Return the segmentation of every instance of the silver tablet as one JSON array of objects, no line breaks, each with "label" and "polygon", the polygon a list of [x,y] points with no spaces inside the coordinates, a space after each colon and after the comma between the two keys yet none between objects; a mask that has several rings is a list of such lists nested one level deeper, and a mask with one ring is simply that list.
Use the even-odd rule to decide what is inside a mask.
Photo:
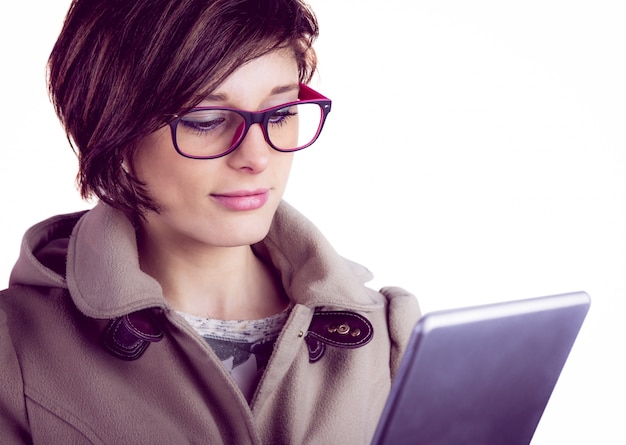
[{"label": "silver tablet", "polygon": [[585,292],[564,294],[435,312],[425,315],[416,325],[375,434],[372,444],[457,445],[526,445],[530,442],[589,308],[590,298]]}]

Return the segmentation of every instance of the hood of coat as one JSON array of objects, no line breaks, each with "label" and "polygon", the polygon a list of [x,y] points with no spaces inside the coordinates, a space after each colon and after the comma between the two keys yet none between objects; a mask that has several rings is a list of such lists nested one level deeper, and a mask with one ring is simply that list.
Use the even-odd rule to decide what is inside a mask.
[{"label": "hood of coat", "polygon": [[[24,285],[67,288],[80,312],[94,318],[112,318],[151,307],[168,308],[159,283],[140,269],[137,249],[135,229],[130,221],[119,211],[104,203],[100,203],[88,211],[56,216],[41,222],[28,230],[23,239],[20,256],[10,276],[10,285]],[[373,277],[368,270],[341,257],[332,247],[314,225],[287,203],[281,202],[268,235],[263,241],[253,246],[255,253],[279,272],[285,290],[294,303],[314,307],[325,306],[366,312],[380,308],[383,303],[378,293],[363,286]]]}]

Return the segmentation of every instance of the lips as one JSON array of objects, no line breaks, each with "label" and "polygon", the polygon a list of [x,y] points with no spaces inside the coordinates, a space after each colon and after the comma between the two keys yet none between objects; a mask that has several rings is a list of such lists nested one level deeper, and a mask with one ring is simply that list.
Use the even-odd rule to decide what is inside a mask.
[{"label": "lips", "polygon": [[211,194],[211,197],[223,206],[231,210],[240,211],[254,210],[263,206],[269,198],[269,189],[259,189],[255,190],[241,190],[216,194]]}]

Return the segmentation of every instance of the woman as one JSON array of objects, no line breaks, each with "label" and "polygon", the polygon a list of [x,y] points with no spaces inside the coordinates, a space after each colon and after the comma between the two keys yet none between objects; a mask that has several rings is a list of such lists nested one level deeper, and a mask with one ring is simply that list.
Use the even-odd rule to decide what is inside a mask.
[{"label": "woman", "polygon": [[371,277],[365,269],[338,256],[312,224],[282,200],[294,151],[308,147],[318,138],[332,102],[306,85],[316,70],[312,43],[319,31],[313,13],[298,0],[138,0],[133,2],[74,0],[49,61],[49,88],[55,108],[80,158],[79,182],[83,196],[98,196],[99,202],[91,211],[56,216],[32,227],[26,234],[8,289],[0,295],[0,435],[5,443],[234,443],[238,444],[369,443],[406,343],[419,312],[414,296],[391,287],[376,293],[363,285]]}]

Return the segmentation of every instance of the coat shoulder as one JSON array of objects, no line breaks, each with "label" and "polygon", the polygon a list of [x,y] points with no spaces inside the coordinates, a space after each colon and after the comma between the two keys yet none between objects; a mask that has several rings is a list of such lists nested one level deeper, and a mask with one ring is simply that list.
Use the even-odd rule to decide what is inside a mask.
[{"label": "coat shoulder", "polygon": [[380,291],[387,301],[387,315],[391,347],[390,366],[392,378],[394,379],[415,325],[421,316],[421,311],[416,296],[400,287],[384,287]]}]

